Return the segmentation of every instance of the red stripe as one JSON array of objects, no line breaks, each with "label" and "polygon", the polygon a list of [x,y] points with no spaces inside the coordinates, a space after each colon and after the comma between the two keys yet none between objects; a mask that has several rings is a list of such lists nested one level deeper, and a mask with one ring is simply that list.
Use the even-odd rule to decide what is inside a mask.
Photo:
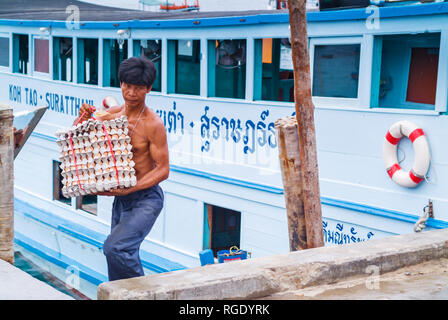
[{"label": "red stripe", "polygon": [[401,170],[400,164],[396,163],[394,165],[387,170],[388,176],[389,174],[390,178],[392,178],[395,172]]},{"label": "red stripe", "polygon": [[71,151],[73,158],[75,166],[76,174],[78,182],[80,189],[84,190],[80,182],[80,180],[79,176],[77,163],[74,150],[73,143],[71,135],[71,131],[69,131],[69,139],[71,150]]},{"label": "red stripe", "polygon": [[409,175],[411,179],[414,183],[418,184],[424,179],[419,177],[418,177],[413,174],[412,169],[409,173]]},{"label": "red stripe", "polygon": [[116,172],[117,180],[119,186],[119,175],[117,166],[115,158],[115,156],[111,142],[111,140],[109,134],[105,125],[103,123],[103,130],[106,136],[110,149]]},{"label": "red stripe", "polygon": [[418,128],[419,129],[415,129],[409,136],[409,140],[410,138],[411,142],[413,142],[419,137],[423,135],[424,135],[424,133],[422,129]]},{"label": "red stripe", "polygon": [[396,138],[390,134],[389,130],[386,135],[386,140],[390,143],[394,145],[398,144],[398,143],[400,140],[400,138]]}]

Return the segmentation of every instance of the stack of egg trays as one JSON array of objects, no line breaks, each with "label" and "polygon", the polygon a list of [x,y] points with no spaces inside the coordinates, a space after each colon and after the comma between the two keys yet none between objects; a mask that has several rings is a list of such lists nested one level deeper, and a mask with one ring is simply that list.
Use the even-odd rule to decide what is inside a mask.
[{"label": "stack of egg trays", "polygon": [[[128,188],[137,184],[134,166],[131,141],[128,135],[128,121],[126,115],[116,119],[101,121],[90,119],[69,128],[56,132],[57,142],[61,149],[60,156],[62,173],[63,195],[68,198],[107,191],[118,188]],[[112,152],[104,129],[107,130],[112,147]],[[76,164],[73,158],[74,153]],[[72,146],[70,142],[71,135]]]}]

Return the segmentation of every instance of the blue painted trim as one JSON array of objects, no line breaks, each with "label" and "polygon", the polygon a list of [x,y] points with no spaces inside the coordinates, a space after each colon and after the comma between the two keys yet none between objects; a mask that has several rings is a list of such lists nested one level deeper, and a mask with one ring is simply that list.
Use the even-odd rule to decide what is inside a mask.
[{"label": "blue painted trim", "polygon": [[83,265],[78,262],[47,247],[27,237],[19,232],[15,231],[15,236],[14,241],[20,246],[46,260],[64,269],[71,265],[79,268],[79,273],[80,277],[98,286],[100,283],[108,281],[107,277]]},{"label": "blue painted trim", "polygon": [[[448,13],[448,3],[425,3],[427,4],[410,5],[406,5],[382,7],[379,8],[380,12],[380,19],[389,18],[411,16],[442,14]],[[366,13],[366,8],[359,8],[357,9],[335,10],[315,12],[309,12],[307,15],[307,21],[311,22],[326,21],[355,20],[366,20],[371,14]]]},{"label": "blue painted trim", "polygon": [[[35,207],[32,205],[19,199],[15,198],[14,205],[14,210],[33,220],[66,234],[85,243],[87,243],[101,250],[104,242],[107,237],[106,235],[59,217]],[[186,267],[180,264],[151,253],[141,250],[140,254],[143,267],[158,273],[186,269]]]},{"label": "blue painted trim", "polygon": [[257,190],[268,192],[276,194],[283,194],[283,189],[246,181],[214,174],[206,172],[188,168],[178,166],[174,165],[170,165],[170,170],[177,172],[191,175],[207,179],[239,186]]},{"label": "blue painted trim", "polygon": [[[274,14],[244,15],[232,17],[202,18],[198,19],[179,19],[157,20],[139,20],[117,21],[80,21],[80,29],[111,29],[134,28],[156,29],[167,28],[191,28],[230,26],[281,23],[289,23],[289,13],[276,13]],[[443,14],[448,13],[448,3],[426,3],[424,4],[380,7],[380,18],[386,18]],[[308,22],[330,21],[353,20],[365,20],[369,15],[364,7],[357,9],[351,9],[311,12],[306,13]],[[40,20],[17,20],[5,19],[0,21],[0,25],[26,26],[39,27],[47,27],[66,28],[66,21]]]},{"label": "blue painted trim", "polygon": [[[393,210],[386,209],[374,207],[370,206],[347,201],[334,199],[326,197],[321,197],[321,204],[328,205],[338,207],[355,211],[369,214],[395,220],[411,223],[415,224],[420,217],[413,215]],[[448,228],[448,222],[436,219],[429,218],[426,223],[427,226],[432,228],[441,229]]]},{"label": "blue painted trim", "polygon": [[[360,212],[385,217],[391,219],[402,221],[410,223],[415,223],[419,217],[402,212],[374,207],[347,201],[320,196],[322,204],[333,206]],[[247,188],[277,194],[279,195],[284,193],[283,188],[274,187],[227,177],[210,173],[203,171],[182,167],[174,165],[170,165],[170,170],[181,173],[195,176],[211,180],[225,183]],[[448,223],[442,220],[432,219],[431,218],[426,222],[429,227],[441,229],[444,228],[448,228]],[[41,134],[39,137],[49,140],[44,136],[46,135]]]},{"label": "blue painted trim", "polygon": [[52,142],[56,142],[58,138],[50,136],[45,134],[39,133],[34,131],[34,132],[31,133],[31,136],[34,137],[38,138]]}]

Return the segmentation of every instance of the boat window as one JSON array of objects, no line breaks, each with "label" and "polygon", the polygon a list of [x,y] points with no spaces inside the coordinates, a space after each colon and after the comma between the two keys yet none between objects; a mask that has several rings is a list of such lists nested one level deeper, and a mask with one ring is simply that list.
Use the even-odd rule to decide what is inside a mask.
[{"label": "boat window", "polygon": [[246,76],[246,39],[238,40],[228,39],[230,40],[209,40],[208,45],[208,95],[212,97],[220,97],[244,99],[245,98]]},{"label": "boat window", "polygon": [[72,38],[58,37],[53,37],[53,80],[69,81],[73,81],[73,53],[72,46],[73,42]]},{"label": "boat window", "polygon": [[9,38],[7,37],[0,37],[0,67],[9,67]]},{"label": "boat window", "polygon": [[351,98],[358,98],[359,69],[360,61],[360,44],[342,44],[340,45],[315,45],[314,50],[313,82],[312,85],[312,95],[320,97]]},{"label": "boat window", "polygon": [[43,39],[35,38],[34,41],[34,71],[39,72],[45,73],[49,73],[49,40],[47,39]]},{"label": "boat window", "polygon": [[60,167],[61,163],[60,161],[53,160],[53,200],[55,200],[63,203],[69,205],[71,205],[71,198],[68,198],[64,197],[62,192],[63,186],[62,179],[63,181],[62,170]]},{"label": "boat window", "polygon": [[434,110],[436,96],[440,41],[440,33],[425,33],[427,34],[375,36],[374,47],[374,55],[372,81],[372,107],[416,109]]},{"label": "boat window", "polygon": [[78,209],[83,210],[94,215],[97,215],[97,196],[95,195],[83,195],[85,196],[80,196],[76,197],[76,209]]},{"label": "boat window", "polygon": [[82,83],[94,85],[98,85],[98,39],[80,38],[77,43],[78,47],[77,76],[78,83]]},{"label": "boat window", "polygon": [[265,39],[255,39],[254,92],[254,100],[262,100],[279,101],[294,102],[294,79],[291,48],[291,44],[289,38],[265,38]]},{"label": "boat window", "polygon": [[187,39],[189,40],[169,40],[168,43],[168,93],[173,93],[199,95],[200,93],[200,40]]},{"label": "boat window", "polygon": [[203,249],[211,249],[216,257],[219,250],[229,250],[230,247],[235,246],[240,247],[241,227],[241,214],[240,212],[217,206],[209,204],[205,204],[204,217],[204,226]]},{"label": "boat window", "polygon": [[154,40],[145,39],[141,40],[134,40],[134,56],[143,56],[147,58],[152,60],[155,65],[157,71],[155,80],[152,87],[151,91],[155,91],[160,92],[161,90],[161,59],[162,53],[161,40]]},{"label": "boat window", "polygon": [[15,34],[13,36],[13,72],[17,73],[28,74],[29,56],[29,35]]},{"label": "boat window", "polygon": [[121,87],[118,78],[118,71],[120,63],[124,60],[128,58],[128,41],[124,41],[121,47],[116,39],[103,39],[103,86],[109,87]]}]

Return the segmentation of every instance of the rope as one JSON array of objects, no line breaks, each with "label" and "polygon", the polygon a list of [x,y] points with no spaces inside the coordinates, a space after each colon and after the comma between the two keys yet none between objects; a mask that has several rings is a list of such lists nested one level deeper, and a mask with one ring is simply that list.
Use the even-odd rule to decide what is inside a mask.
[{"label": "rope", "polygon": [[114,152],[113,151],[113,150],[110,137],[104,124],[102,124],[103,130],[105,134],[111,151],[112,157],[114,164],[116,172],[117,180],[119,186],[119,175],[117,166]]},{"label": "rope", "polygon": [[[221,255],[227,256],[231,256],[235,255],[240,254],[242,253],[242,249],[241,251],[237,246],[233,246],[229,249],[229,253],[225,253]],[[232,249],[235,249],[235,251],[232,251]]]},{"label": "rope", "polygon": [[[110,136],[104,124],[102,124],[103,130],[106,136],[110,150],[111,150],[112,157],[114,164],[117,178],[118,186],[119,184],[119,177],[118,168],[116,163],[115,154],[114,154]],[[71,135],[71,131],[69,131],[69,140],[73,158],[75,166],[76,174],[78,182],[79,187],[83,190],[86,190],[81,186],[79,175],[77,163],[74,151],[73,143]],[[76,126],[86,113],[88,111],[84,111],[82,114],[74,124]],[[92,119],[96,120],[96,119],[92,114]],[[93,112],[92,108],[90,110]]]},{"label": "rope", "polygon": [[423,209],[424,213],[423,214],[418,220],[414,226],[414,232],[418,232],[422,231],[422,229],[426,228],[426,221],[428,220],[429,216],[429,205],[426,205]]},{"label": "rope", "polygon": [[75,166],[76,173],[79,187],[83,190],[85,190],[84,189],[81,184],[80,181],[78,169],[77,163],[74,151],[72,138],[71,135],[71,131],[69,131],[69,140],[72,154]]}]

